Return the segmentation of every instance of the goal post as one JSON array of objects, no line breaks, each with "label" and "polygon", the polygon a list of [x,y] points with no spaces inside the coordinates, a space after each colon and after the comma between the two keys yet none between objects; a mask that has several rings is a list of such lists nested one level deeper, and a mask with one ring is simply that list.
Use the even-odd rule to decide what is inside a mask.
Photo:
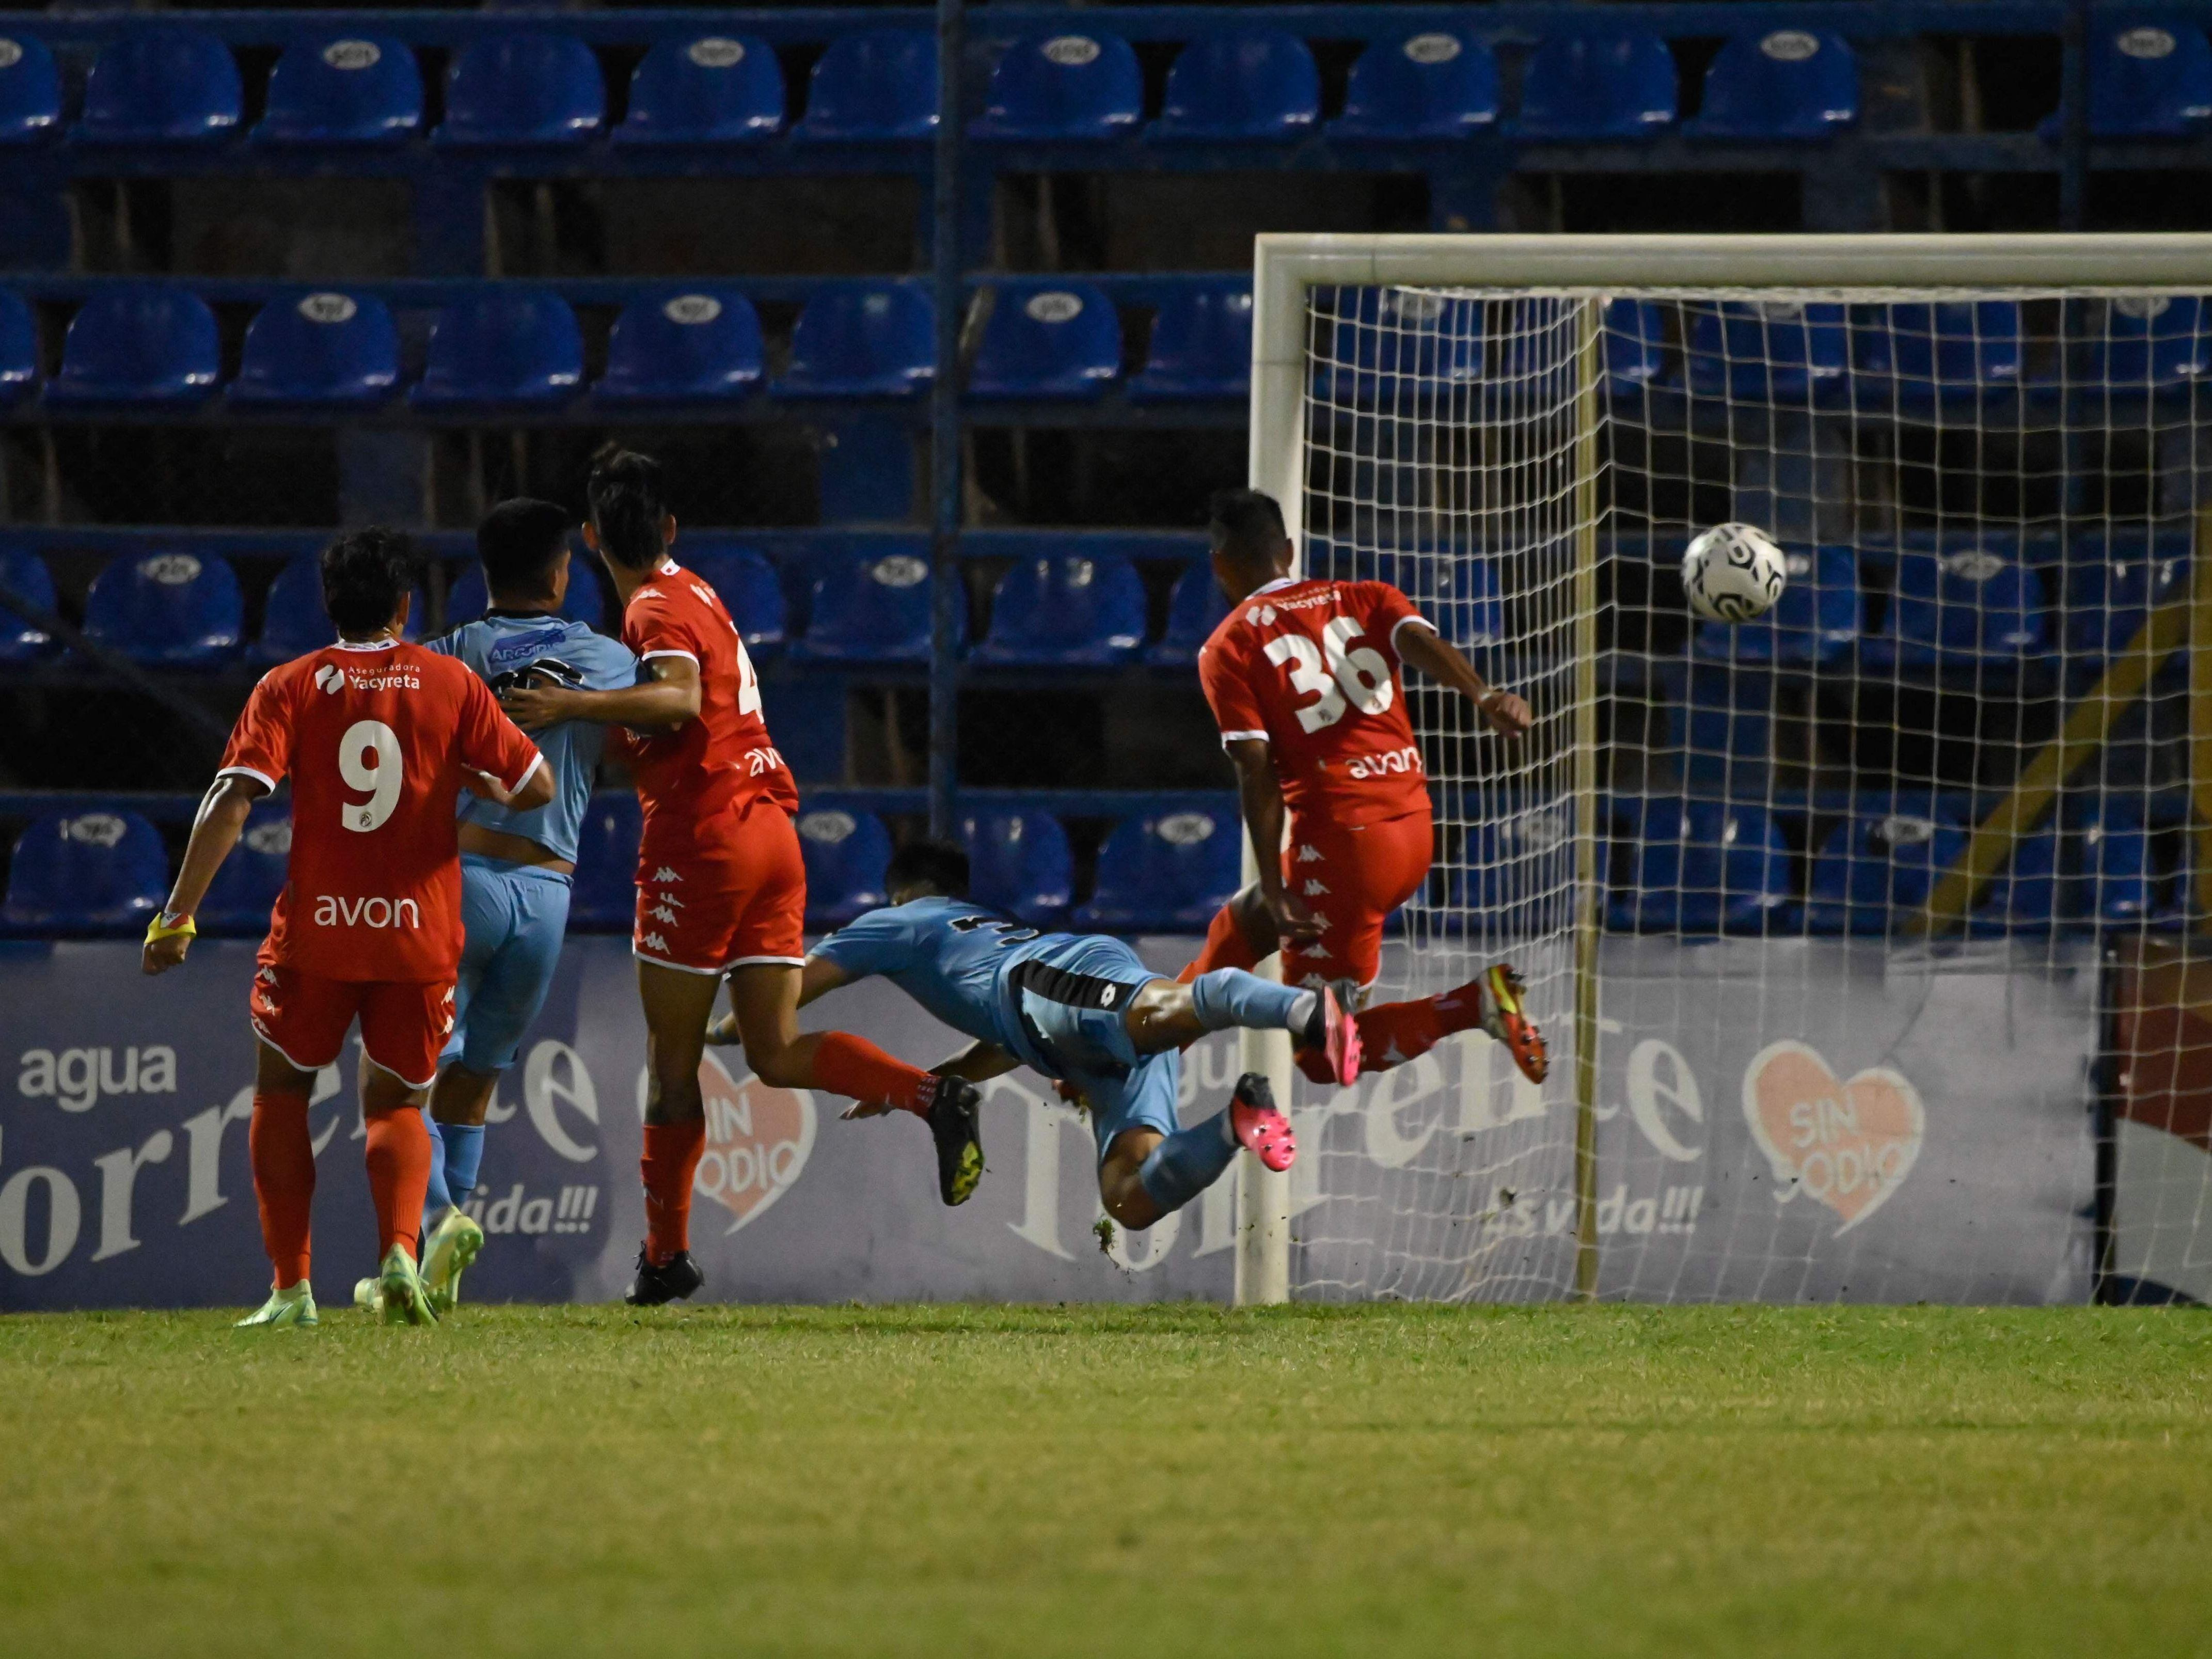
[{"label": "goal post", "polygon": [[[2209,343],[2178,373],[2212,380],[2212,235],[1572,236],[1266,234],[1255,244],[1249,481],[1279,501],[1305,574],[1390,575],[1531,698],[1539,727],[1510,762],[1431,689],[1407,687],[1439,813],[1439,865],[1375,996],[1421,994],[1472,976],[1485,955],[1525,957],[1554,1063],[1540,1096],[1500,1073],[1480,1038],[1331,1101],[1297,1083],[1282,1037],[1246,1036],[1243,1060],[1296,1103],[1302,1166],[1279,1176],[1240,1158],[1237,1301],[1319,1297],[1875,1296],[1920,1283],[1892,1255],[1870,1276],[1874,1216],[1922,1155],[1922,1129],[1869,1131],[1861,1119],[1976,1109],[1972,1085],[1909,1077],[1911,1036],[1875,1036],[1893,1012],[1843,991],[1909,976],[1965,1008],[2104,974],[2127,927],[2188,954],[2212,866],[2187,850],[2212,829],[2188,797],[2212,798],[2212,678],[2199,662],[2166,673],[2164,657],[2198,633],[2212,558],[2146,606],[2142,641],[2082,645],[2081,547],[2195,542],[2204,455],[2194,386],[2167,384],[2158,316],[2180,301]],[[1662,568],[1693,526],[1729,518],[1769,530],[1820,604],[1830,560],[1859,558],[1858,622],[1802,649],[1788,628],[1694,632]],[[1977,535],[1972,558],[2021,566],[2034,648],[1962,637],[1949,565]],[[1793,1149],[1786,1132],[1789,1066],[1836,1066],[1837,1148]],[[2101,863],[2123,821],[2160,860],[2143,916],[2122,917]],[[1726,819],[1724,843],[1650,854],[1660,801],[1684,820]],[[1634,744],[1607,724],[1633,681],[1668,740]],[[1634,544],[1643,611],[1632,626],[1605,564]],[[1859,904],[1870,853],[1857,830],[1879,801],[1880,915]],[[1766,836],[1767,888],[1745,895],[1743,825]],[[2008,1297],[2025,1279],[1991,1258],[1957,1279]],[[2122,457],[2151,479],[2146,505],[2106,483]],[[1881,1166],[1851,1198],[1833,1186],[1850,1156]],[[2039,1040],[2057,1054],[2086,1026],[2055,1013]],[[2120,337],[2150,341],[2144,374],[2118,369]],[[1955,735],[1962,700],[2012,711]],[[1723,1011],[1707,981],[1744,987],[1744,1017]],[[1677,891],[1645,905],[1637,886],[1670,868]],[[2113,760],[2136,722],[2148,761]],[[2178,1193],[2158,1228],[2194,1230]],[[2115,550],[2100,593],[2135,580]],[[2047,467],[2064,475],[2055,509],[2039,495]],[[1637,1169],[1678,1178],[1638,1196]],[[1954,939],[1928,919],[1955,909]]]}]

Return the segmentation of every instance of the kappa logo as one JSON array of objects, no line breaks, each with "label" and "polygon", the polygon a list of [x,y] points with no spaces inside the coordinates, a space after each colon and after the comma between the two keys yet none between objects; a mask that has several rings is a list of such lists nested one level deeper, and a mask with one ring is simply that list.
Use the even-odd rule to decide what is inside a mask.
[{"label": "kappa logo", "polygon": [[316,671],[313,679],[318,689],[326,694],[337,694],[345,684],[345,674],[342,668],[333,664],[326,664]]},{"label": "kappa logo", "polygon": [[667,952],[670,947],[666,939],[656,931],[641,935],[638,941],[640,948],[664,953]]},{"label": "kappa logo", "polygon": [[678,922],[678,919],[674,910],[664,904],[656,906],[648,913],[653,920],[672,926]]},{"label": "kappa logo", "polygon": [[1322,855],[1317,849],[1309,845],[1301,845],[1297,851],[1297,859],[1299,863],[1316,863],[1324,861]]},{"label": "kappa logo", "polygon": [[270,965],[263,965],[258,969],[257,978],[259,982],[273,986],[278,983],[278,975],[274,967]]},{"label": "kappa logo", "polygon": [[1328,895],[1331,890],[1322,882],[1316,878],[1309,878],[1304,885],[1303,891],[1304,896],[1310,897]]},{"label": "kappa logo", "polygon": [[648,902],[658,906],[665,907],[674,910],[680,910],[684,908],[684,903],[672,895],[647,895]]},{"label": "kappa logo", "polygon": [[726,1231],[732,1234],[766,1211],[797,1182],[807,1162],[815,1139],[817,1116],[811,1093],[772,1087],[752,1077],[734,1079],[718,1054],[709,1052],[702,1060],[699,1074],[708,1140],[695,1180],[695,1191],[726,1208],[733,1218]]},{"label": "kappa logo", "polygon": [[1768,1160],[1778,1183],[1775,1200],[1784,1204],[1802,1191],[1842,1218],[1838,1233],[1848,1231],[1882,1206],[1910,1174],[1920,1154],[1925,1127],[1924,1106],[1912,1085],[1899,1072],[1886,1067],[1869,1068],[1840,1081],[1821,1054],[1805,1043],[1788,1039],[1767,1046],[1754,1057],[1744,1076],[1741,1105],[1752,1134]]},{"label": "kappa logo", "polygon": [[658,870],[653,878],[655,884],[681,883],[682,878],[678,873],[672,868],[661,866]]}]

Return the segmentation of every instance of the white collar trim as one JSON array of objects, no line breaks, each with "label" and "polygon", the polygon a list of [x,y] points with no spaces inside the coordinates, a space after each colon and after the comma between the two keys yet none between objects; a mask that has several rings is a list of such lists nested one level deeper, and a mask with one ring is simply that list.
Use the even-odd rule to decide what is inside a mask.
[{"label": "white collar trim", "polygon": [[401,642],[390,635],[373,641],[349,641],[341,638],[334,641],[334,648],[344,651],[365,653],[391,649]]},{"label": "white collar trim", "polygon": [[1255,590],[1251,597],[1256,597],[1301,584],[1306,579],[1293,574],[1276,579]]}]

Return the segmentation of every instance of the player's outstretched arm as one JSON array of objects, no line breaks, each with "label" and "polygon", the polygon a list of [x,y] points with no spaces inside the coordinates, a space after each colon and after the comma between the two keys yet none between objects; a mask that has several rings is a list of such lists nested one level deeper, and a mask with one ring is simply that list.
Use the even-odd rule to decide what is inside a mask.
[{"label": "player's outstretched arm", "polygon": [[699,714],[702,696],[698,665],[685,656],[665,655],[651,658],[645,665],[650,678],[634,686],[613,690],[594,690],[555,686],[515,687],[501,694],[501,706],[509,717],[526,732],[539,731],[564,720],[577,720],[643,730],[676,729]]},{"label": "player's outstretched arm", "polygon": [[1511,692],[1489,685],[1468,659],[1426,623],[1410,620],[1400,626],[1395,642],[1401,659],[1474,702],[1494,730],[1504,737],[1520,736],[1529,729],[1534,718],[1527,702]]},{"label": "player's outstretched arm", "polygon": [[[1275,942],[1308,943],[1320,936],[1320,921],[1302,899],[1285,888],[1281,857],[1286,810],[1270,743],[1259,739],[1243,738],[1229,741],[1224,746],[1238,775],[1241,812],[1255,851],[1260,902],[1275,926]],[[1263,941],[1253,940],[1256,949]]]},{"label": "player's outstretched arm", "polygon": [[[218,777],[204,799],[194,823],[179,872],[155,930],[184,923],[196,914],[214,878],[240,836],[253,803],[270,790],[257,780],[234,773]],[[181,930],[149,938],[142,953],[142,971],[155,975],[183,963],[193,935]]]},{"label": "player's outstretched arm", "polygon": [[477,772],[466,781],[470,791],[501,806],[519,812],[532,811],[549,804],[554,797],[555,788],[552,769],[540,762],[533,766],[519,785],[510,792],[489,773]]}]

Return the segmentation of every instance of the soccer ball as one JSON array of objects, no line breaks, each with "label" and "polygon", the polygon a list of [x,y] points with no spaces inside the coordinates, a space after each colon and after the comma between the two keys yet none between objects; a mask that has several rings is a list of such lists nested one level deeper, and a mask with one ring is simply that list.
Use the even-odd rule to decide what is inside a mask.
[{"label": "soccer ball", "polygon": [[1717,622],[1741,624],[1765,614],[1780,598],[1786,582],[1785,556],[1763,531],[1741,523],[1725,523],[1697,535],[1685,551],[1681,572],[1684,589],[1692,610],[1700,617]]}]

